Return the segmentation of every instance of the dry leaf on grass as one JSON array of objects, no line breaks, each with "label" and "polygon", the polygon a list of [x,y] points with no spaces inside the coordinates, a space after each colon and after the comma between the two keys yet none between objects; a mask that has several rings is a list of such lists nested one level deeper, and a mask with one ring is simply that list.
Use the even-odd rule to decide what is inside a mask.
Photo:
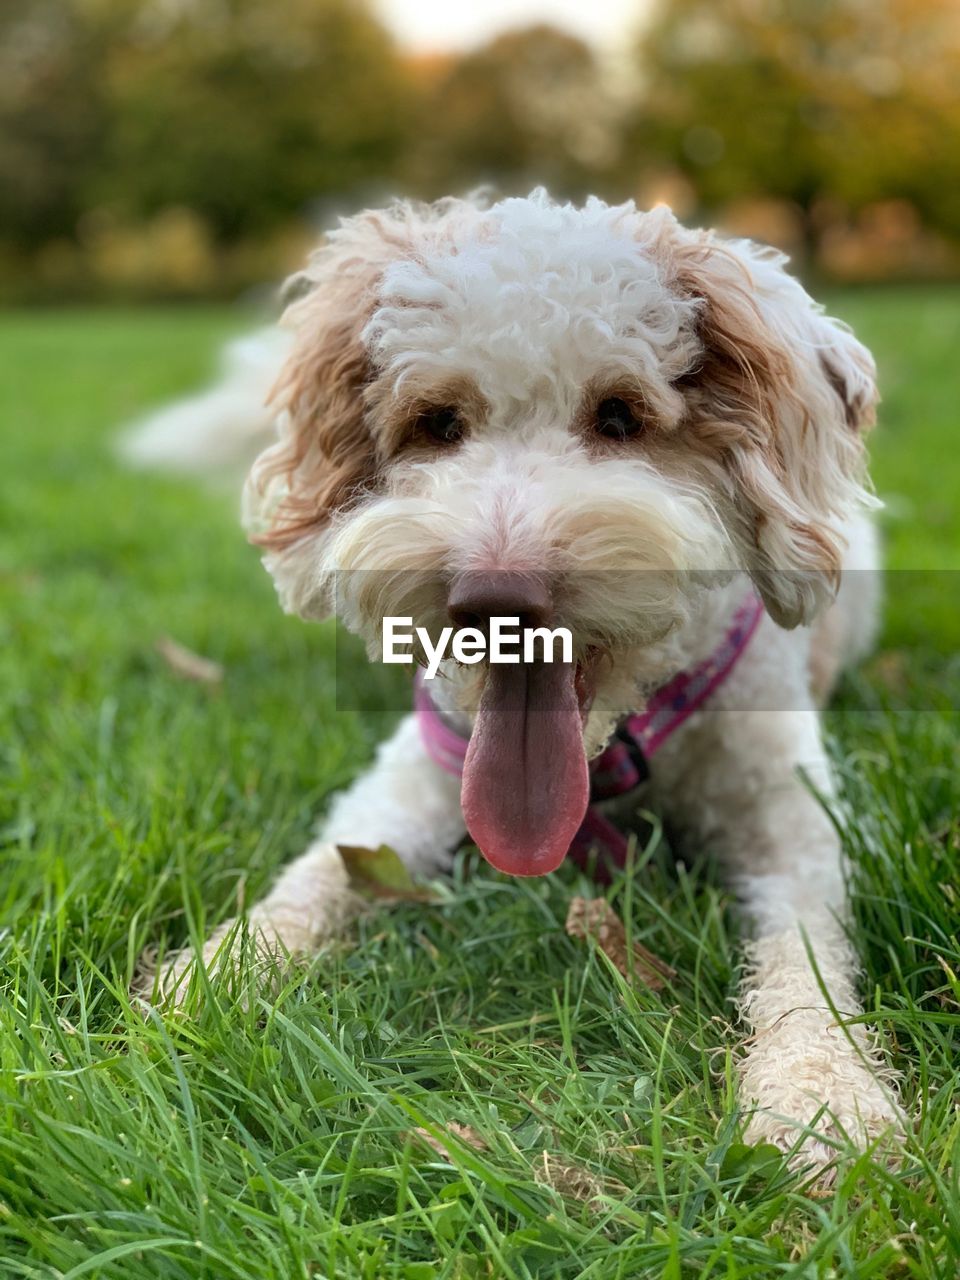
[{"label": "dry leaf on grass", "polygon": [[203,657],[181,645],[167,635],[157,640],[156,649],[171,671],[181,678],[207,684],[218,684],[223,681],[224,669],[220,663]]},{"label": "dry leaf on grass", "polygon": [[625,978],[634,978],[653,990],[660,990],[666,980],[677,976],[671,967],[637,942],[628,945],[624,924],[604,897],[591,899],[576,897],[571,900],[566,923],[566,931],[569,936],[582,939],[594,938],[600,948]]},{"label": "dry leaf on grass", "polygon": [[876,654],[867,666],[867,674],[878,681],[887,689],[896,694],[905,694],[909,687],[909,668],[905,653],[897,650],[885,650]]},{"label": "dry leaf on grass", "polygon": [[564,1197],[599,1206],[599,1199],[603,1194],[624,1195],[628,1190],[624,1184],[615,1179],[599,1177],[583,1167],[561,1160],[544,1150],[533,1169],[535,1179],[540,1183],[551,1187]]},{"label": "dry leaf on grass", "polygon": [[385,845],[375,849],[358,846],[338,845],[338,849],[348,874],[351,888],[360,896],[379,901],[405,901],[426,903],[436,901],[436,895],[426,888],[415,883],[406,867],[395,851]]},{"label": "dry leaf on grass", "polygon": [[[482,1152],[488,1150],[488,1145],[478,1132],[469,1126],[454,1122],[449,1122],[446,1127],[447,1132],[475,1150]],[[442,1157],[449,1157],[450,1149],[442,1140],[421,1127],[417,1127],[414,1132],[417,1136]]]}]

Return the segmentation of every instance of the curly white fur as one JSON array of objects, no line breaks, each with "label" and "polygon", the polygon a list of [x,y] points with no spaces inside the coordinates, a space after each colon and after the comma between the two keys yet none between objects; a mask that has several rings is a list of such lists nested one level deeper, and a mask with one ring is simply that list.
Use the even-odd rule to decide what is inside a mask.
[{"label": "curly white fur", "polygon": [[[876,550],[869,527],[861,442],[876,400],[872,358],[844,327],[826,318],[770,251],[682,229],[667,210],[558,205],[539,193],[489,206],[460,200],[359,215],[330,235],[305,272],[311,291],[289,309],[292,348],[276,404],[278,439],[255,465],[247,491],[248,526],[260,537],[285,608],[316,618],[333,610],[376,649],[385,614],[409,615],[431,632],[445,624],[447,584],[463,570],[537,570],[552,582],[558,623],[570,627],[579,652],[604,651],[585,734],[587,753],[598,751],[620,715],[639,707],[652,687],[712,651],[752,578],[769,611],[734,677],[657,754],[653,797],[689,843],[721,856],[741,894],[750,935],[740,1007],[749,1033],[741,1068],[741,1097],[752,1113],[749,1134],[789,1147],[812,1124],[807,1153],[826,1160],[840,1132],[862,1142],[901,1122],[891,1083],[864,1028],[839,1026],[831,1005],[844,1017],[858,1013],[854,957],[844,931],[843,879],[837,834],[800,773],[829,795],[830,782],[816,710],[843,664],[865,648],[874,627]],[[335,803],[316,844],[288,869],[250,916],[250,925],[268,950],[308,951],[339,928],[355,909],[336,846],[388,843],[419,873],[441,869],[464,832],[458,785],[430,761],[409,718],[382,749],[372,769]],[[598,399],[629,397],[647,426],[640,439],[613,445],[591,433]],[[452,403],[462,412],[463,439],[451,449],[426,448],[414,432],[423,406]],[[469,726],[485,673],[450,667],[446,708]],[[175,956],[160,980],[170,991],[191,959]],[[842,580],[844,564],[868,571]],[[212,964],[222,932],[203,955]]]}]

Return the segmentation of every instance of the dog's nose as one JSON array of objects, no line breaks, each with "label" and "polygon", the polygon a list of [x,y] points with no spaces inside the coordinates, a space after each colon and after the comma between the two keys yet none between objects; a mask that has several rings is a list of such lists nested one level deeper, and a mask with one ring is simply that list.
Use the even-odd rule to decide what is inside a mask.
[{"label": "dog's nose", "polygon": [[448,595],[448,615],[458,628],[472,627],[485,631],[492,617],[518,617],[520,628],[544,626],[551,621],[553,614],[553,600],[547,579],[539,573],[507,570],[465,571],[454,579]]}]

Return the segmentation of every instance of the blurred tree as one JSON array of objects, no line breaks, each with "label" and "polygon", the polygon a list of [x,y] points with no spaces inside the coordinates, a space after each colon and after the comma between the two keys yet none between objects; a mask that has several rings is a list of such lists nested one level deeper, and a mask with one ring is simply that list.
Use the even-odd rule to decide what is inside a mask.
[{"label": "blurred tree", "polygon": [[411,96],[389,37],[361,0],[166,0],[142,0],[133,7],[127,42],[114,53],[106,92],[112,121],[106,163],[94,186],[94,195],[138,216],[180,203],[201,214],[222,240],[260,231],[306,209],[310,202],[336,194],[341,200],[360,185],[383,181],[393,173],[408,129]]},{"label": "blurred tree", "polygon": [[644,102],[628,133],[627,164],[651,154],[685,172],[705,206],[716,207],[740,196],[771,195],[793,201],[803,213],[809,241],[817,236],[816,202],[831,196],[857,206],[882,197],[907,195],[932,222],[955,233],[960,231],[960,9],[955,0],[664,0],[639,48]]},{"label": "blurred tree", "polygon": [[222,241],[269,228],[305,211],[312,201],[334,195],[342,201],[359,187],[390,179],[410,130],[413,92],[388,36],[361,0],[128,0],[4,0],[0,9],[0,239],[27,248],[73,234],[85,211],[107,205],[120,219],[143,219],[172,206],[188,206]]},{"label": "blurred tree", "polygon": [[925,223],[955,236],[960,235],[960,4],[955,0],[885,0],[869,10],[869,39],[861,47],[852,70],[869,105],[861,113],[862,125],[857,139],[860,164],[849,170],[837,155],[837,190],[860,204],[868,198],[905,197],[916,207]]},{"label": "blurred tree", "polygon": [[617,154],[613,142],[618,104],[591,49],[582,40],[546,25],[506,32],[443,70],[433,67],[424,95],[423,122],[419,140],[412,143],[412,168],[418,185],[434,195],[492,180],[503,191],[526,190],[540,181],[560,195],[579,196],[601,184]]},{"label": "blurred tree", "polygon": [[100,24],[89,21],[70,0],[5,0],[0,8],[0,235],[22,246],[31,246],[71,233],[83,206],[83,187],[102,149],[106,120],[101,90],[105,50]]},{"label": "blurred tree", "polygon": [[811,250],[869,223],[893,260],[916,226],[918,241],[932,228],[960,240],[960,0],[661,0],[648,20],[634,77],[600,63],[587,43],[548,26],[512,31],[461,57],[401,58],[365,0],[0,0],[0,259],[5,279],[65,281],[79,292],[105,280],[162,292],[162,278],[223,289],[232,270],[244,281],[260,270],[250,247],[275,246],[266,259],[282,261],[303,214],[407,190],[435,196],[490,181],[509,193],[543,181],[560,195],[580,197],[592,189],[610,195],[670,187],[681,203],[692,194],[706,213],[761,196],[793,237],[801,223]]}]

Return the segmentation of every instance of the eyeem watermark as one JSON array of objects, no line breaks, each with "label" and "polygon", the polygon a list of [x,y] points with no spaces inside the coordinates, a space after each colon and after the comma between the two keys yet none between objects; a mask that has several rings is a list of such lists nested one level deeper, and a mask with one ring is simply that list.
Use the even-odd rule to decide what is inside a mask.
[{"label": "eyeem watermark", "polygon": [[[515,664],[539,661],[550,663],[556,660],[569,664],[573,659],[572,634],[568,628],[520,627],[520,617],[491,617],[488,629],[443,627],[435,645],[427,630],[421,627],[412,628],[412,617],[386,616],[382,625],[382,661],[388,664],[411,664],[414,660],[412,648],[415,640],[428,660],[425,672],[426,679],[433,679],[446,656],[452,656],[457,662],[470,665],[486,660],[492,663]],[[559,642],[559,659],[555,654]]]}]

